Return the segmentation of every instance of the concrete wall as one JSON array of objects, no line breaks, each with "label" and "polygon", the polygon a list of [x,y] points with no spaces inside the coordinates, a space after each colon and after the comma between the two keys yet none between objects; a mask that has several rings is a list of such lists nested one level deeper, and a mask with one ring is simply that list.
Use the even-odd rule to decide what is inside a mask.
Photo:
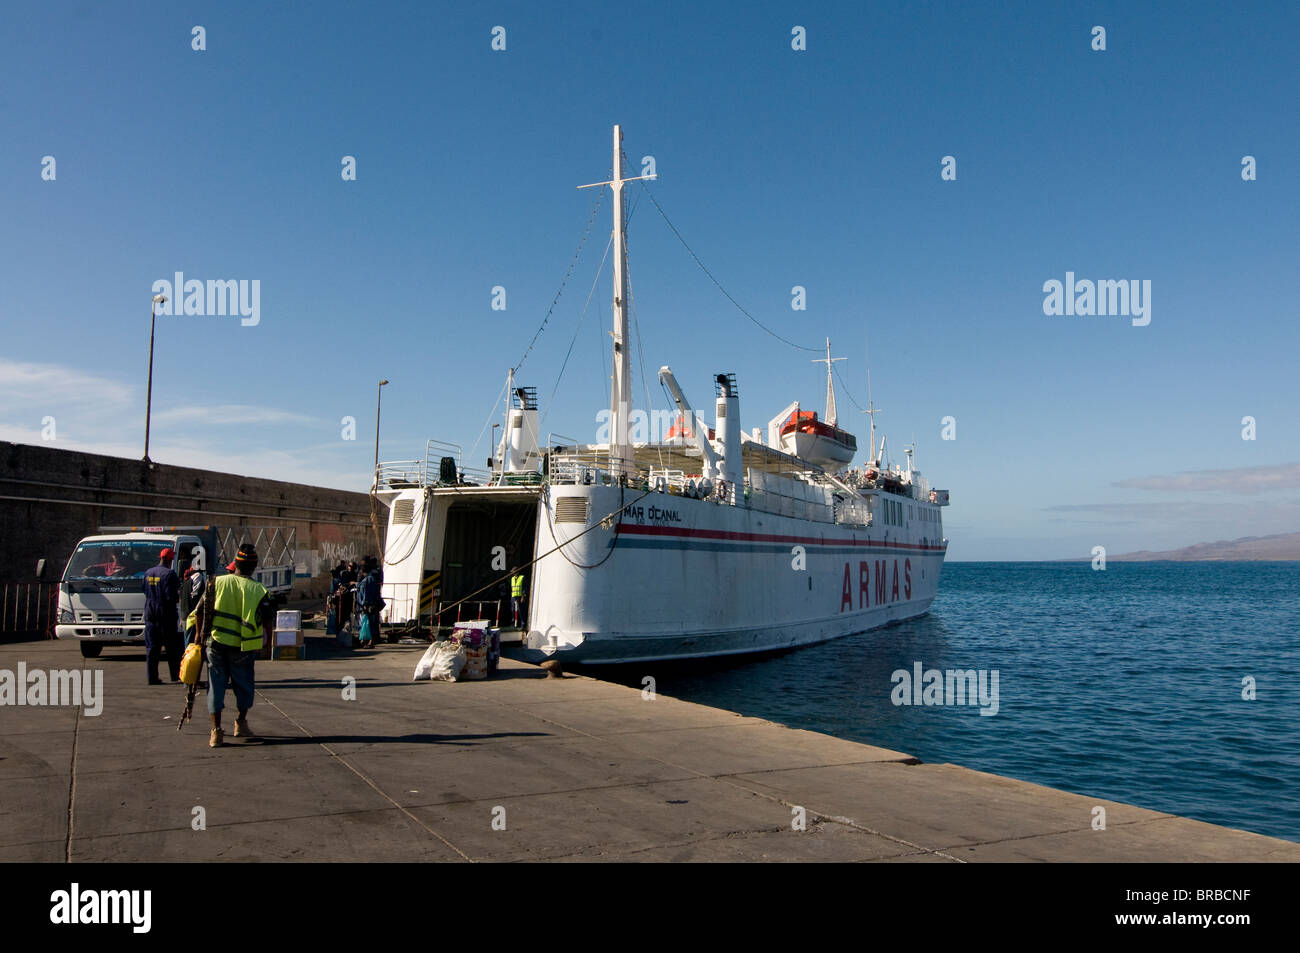
[{"label": "concrete wall", "polygon": [[[33,581],[38,558],[47,560],[47,579],[58,579],[76,543],[103,525],[239,525],[296,527],[298,574],[295,596],[313,598],[326,592],[329,568],[339,560],[383,553],[371,527],[371,504],[367,494],[125,459],[54,448],[0,442],[0,583]],[[378,523],[380,541],[386,528],[386,511],[380,503]]]}]

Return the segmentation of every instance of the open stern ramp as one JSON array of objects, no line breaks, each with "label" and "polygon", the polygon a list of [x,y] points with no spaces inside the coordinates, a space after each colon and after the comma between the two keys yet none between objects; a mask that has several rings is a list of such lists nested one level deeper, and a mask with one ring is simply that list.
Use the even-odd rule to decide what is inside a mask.
[{"label": "open stern ramp", "polygon": [[488,618],[499,623],[508,604],[508,570],[532,561],[537,508],[542,489],[539,481],[494,484],[488,476],[461,469],[458,454],[431,454],[426,461],[406,461],[381,465],[374,495],[388,508],[386,545],[384,553],[383,622],[400,625],[422,619],[448,624],[460,618]]}]

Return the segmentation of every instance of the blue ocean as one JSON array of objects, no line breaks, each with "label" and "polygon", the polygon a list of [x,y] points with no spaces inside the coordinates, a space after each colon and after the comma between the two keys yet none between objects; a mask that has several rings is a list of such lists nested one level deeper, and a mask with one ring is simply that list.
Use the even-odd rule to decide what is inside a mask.
[{"label": "blue ocean", "polygon": [[[1101,572],[1084,563],[950,563],[945,566],[938,598],[925,617],[783,654],[734,661],[627,667],[618,673],[591,672],[638,686],[649,673],[662,694],[907,753],[928,762],[948,762],[1080,793],[1300,842],[1300,563],[1111,563]],[[978,698],[961,705],[895,704],[920,698],[895,673],[915,674],[918,662],[922,671],[973,670],[999,674],[996,714],[982,715]]]}]

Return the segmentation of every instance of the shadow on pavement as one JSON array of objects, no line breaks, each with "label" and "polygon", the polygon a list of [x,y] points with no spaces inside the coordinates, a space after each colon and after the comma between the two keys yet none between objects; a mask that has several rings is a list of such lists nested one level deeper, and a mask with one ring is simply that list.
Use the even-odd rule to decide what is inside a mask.
[{"label": "shadow on pavement", "polygon": [[552,737],[548,732],[498,732],[489,734],[444,735],[436,734],[413,734],[389,736],[372,736],[340,734],[305,737],[272,737],[260,736],[255,739],[249,739],[243,743],[251,747],[310,744],[356,743],[361,744],[434,744],[471,745],[478,741],[505,738]]}]

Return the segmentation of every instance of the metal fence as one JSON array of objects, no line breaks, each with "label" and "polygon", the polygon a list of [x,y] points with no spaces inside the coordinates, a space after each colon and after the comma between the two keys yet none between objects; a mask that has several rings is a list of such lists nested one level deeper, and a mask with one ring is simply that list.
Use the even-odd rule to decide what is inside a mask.
[{"label": "metal fence", "polygon": [[459,602],[452,608],[436,612],[439,624],[444,627],[457,622],[479,620],[491,620],[494,628],[510,620],[503,620],[503,610],[508,616],[508,609],[504,609],[504,600],[472,600]]},{"label": "metal fence", "polygon": [[41,635],[53,639],[57,613],[58,583],[31,582],[27,583],[0,583],[0,637]]},{"label": "metal fence", "polygon": [[414,626],[417,631],[451,626],[458,622],[482,619],[490,620],[496,626],[509,623],[509,602],[504,599],[473,599],[452,601],[443,609],[444,602],[433,595],[439,577],[434,576],[421,583],[404,583],[384,582],[382,592],[386,604],[380,620],[390,626]]}]

